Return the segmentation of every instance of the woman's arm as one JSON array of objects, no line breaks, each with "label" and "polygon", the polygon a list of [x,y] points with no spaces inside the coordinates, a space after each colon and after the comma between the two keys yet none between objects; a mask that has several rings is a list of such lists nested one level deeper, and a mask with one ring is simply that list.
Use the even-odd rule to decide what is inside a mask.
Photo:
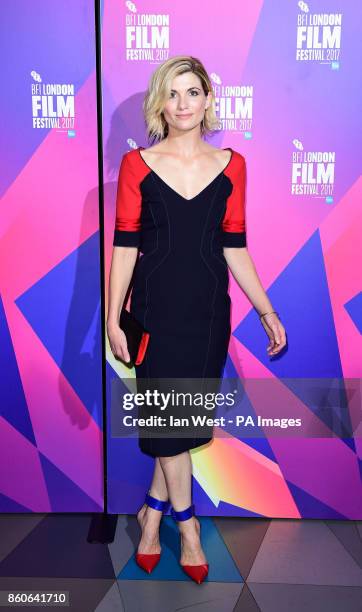
[{"label": "woman's arm", "polygon": [[[223,252],[229,268],[233,276],[240,287],[245,293],[252,304],[256,309],[260,315],[264,313],[270,313],[274,310],[270,301],[266,293],[263,288],[254,264],[248,252],[247,248],[234,248],[224,247]],[[285,330],[277,315],[274,313],[260,318],[263,326],[270,340],[270,343],[267,348],[269,355],[274,355],[279,352],[286,344],[286,335]]]},{"label": "woman's arm", "polygon": [[138,159],[137,150],[127,152],[123,155],[120,166],[117,185],[116,208],[112,258],[109,277],[107,331],[112,353],[127,363],[130,361],[126,337],[119,325],[119,317],[133,273],[137,258],[141,235],[141,218],[142,198],[140,190],[140,176],[134,160]]},{"label": "woman's arm", "polygon": [[107,332],[111,348],[114,355],[119,357],[127,363],[131,360],[128,351],[126,338],[124,333],[119,326],[119,318],[121,309],[132,277],[135,264],[137,259],[138,247],[114,246],[109,277],[108,302]]}]

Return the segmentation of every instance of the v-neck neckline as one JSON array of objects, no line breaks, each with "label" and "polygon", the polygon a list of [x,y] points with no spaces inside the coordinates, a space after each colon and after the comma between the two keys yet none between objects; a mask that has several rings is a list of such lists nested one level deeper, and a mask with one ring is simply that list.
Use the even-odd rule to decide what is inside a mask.
[{"label": "v-neck neckline", "polygon": [[233,157],[234,153],[233,149],[229,147],[224,148],[221,150],[229,150],[231,153],[230,158],[228,162],[221,172],[218,173],[201,191],[191,198],[186,198],[183,196],[172,187],[157,173],[150,167],[144,159],[141,154],[141,150],[145,150],[145,147],[138,147],[138,152],[140,157],[143,162],[158,179],[167,187],[172,191],[179,197],[185,201],[189,202],[194,200],[206,191],[224,172],[231,162]]}]

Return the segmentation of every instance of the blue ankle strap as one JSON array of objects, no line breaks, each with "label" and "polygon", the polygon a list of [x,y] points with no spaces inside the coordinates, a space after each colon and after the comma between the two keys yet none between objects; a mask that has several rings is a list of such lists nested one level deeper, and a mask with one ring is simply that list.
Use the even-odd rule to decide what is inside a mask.
[{"label": "blue ankle strap", "polygon": [[190,518],[194,515],[194,504],[191,504],[189,507],[184,510],[180,511],[175,511],[172,506],[171,509],[171,514],[175,521],[182,521],[186,520]]},{"label": "blue ankle strap", "polygon": [[149,506],[156,510],[162,511],[162,512],[166,510],[169,504],[169,501],[165,501],[159,500],[148,493],[146,493],[145,503]]}]

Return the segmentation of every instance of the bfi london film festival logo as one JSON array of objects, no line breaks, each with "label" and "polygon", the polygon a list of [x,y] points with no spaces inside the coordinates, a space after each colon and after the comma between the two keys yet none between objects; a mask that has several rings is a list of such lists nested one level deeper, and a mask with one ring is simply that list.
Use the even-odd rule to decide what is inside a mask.
[{"label": "bfi london film festival logo", "polygon": [[66,132],[69,137],[75,137],[75,84],[43,83],[41,76],[34,70],[30,73],[33,80],[31,84],[32,112],[32,124],[35,129],[55,129],[59,132]]},{"label": "bfi london film festival logo", "polygon": [[313,61],[325,64],[330,64],[332,70],[338,70],[340,66],[341,32],[342,28],[342,13],[312,13],[307,3],[299,0],[298,5],[300,11],[297,16],[297,38],[296,61]]},{"label": "bfi london film festival logo", "polygon": [[223,84],[220,76],[215,73],[211,73],[210,78],[212,83],[215,96],[216,111],[221,123],[221,130],[231,132],[244,132],[244,139],[252,139],[253,92],[253,85],[229,84]]},{"label": "bfi london film festival logo", "polygon": [[303,145],[300,140],[294,139],[293,142],[295,149],[292,153],[292,175],[291,194],[296,196],[301,195],[310,195],[314,197],[323,198],[327,204],[333,204],[333,199],[335,172],[335,158],[336,156],[334,151],[305,151]]},{"label": "bfi london film festival logo", "polygon": [[152,14],[138,13],[136,4],[130,0],[126,0],[125,4],[128,11],[125,16],[126,36],[126,60],[133,61],[137,61],[146,60],[152,63],[160,63],[168,59],[169,55],[170,25],[170,14]]}]

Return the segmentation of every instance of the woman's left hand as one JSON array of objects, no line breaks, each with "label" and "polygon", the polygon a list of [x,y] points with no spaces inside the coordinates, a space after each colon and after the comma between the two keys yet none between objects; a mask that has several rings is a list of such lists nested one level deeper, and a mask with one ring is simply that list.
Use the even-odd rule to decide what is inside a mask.
[{"label": "woman's left hand", "polygon": [[270,340],[270,342],[267,348],[268,355],[274,355],[278,353],[282,350],[286,344],[286,333],[284,327],[276,313],[271,313],[262,317],[261,320],[263,326]]}]

